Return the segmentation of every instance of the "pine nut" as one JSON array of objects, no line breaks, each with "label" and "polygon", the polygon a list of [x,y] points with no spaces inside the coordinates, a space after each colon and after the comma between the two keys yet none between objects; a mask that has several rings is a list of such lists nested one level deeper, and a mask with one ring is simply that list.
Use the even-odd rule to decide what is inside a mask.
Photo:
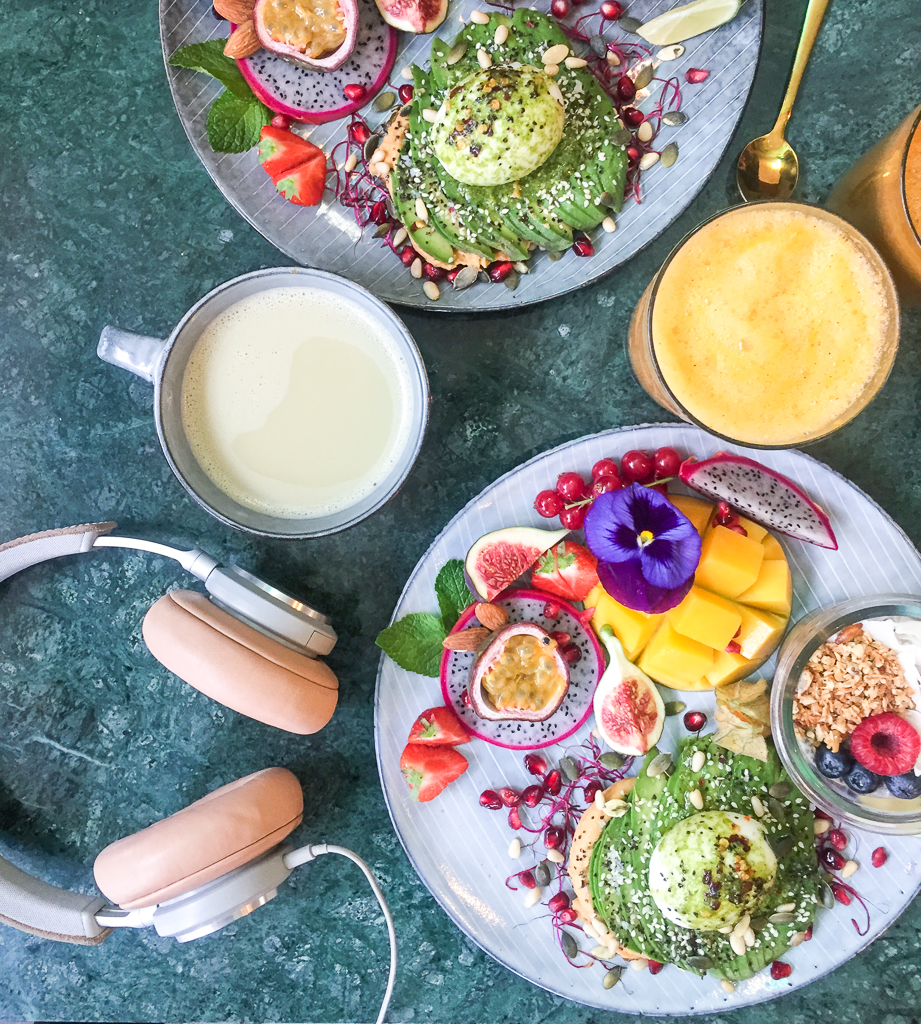
[{"label": "pine nut", "polygon": [[755,945],[756,937],[755,933],[750,926],[745,932],[743,936],[743,940],[748,948],[751,948]]},{"label": "pine nut", "polygon": [[642,155],[639,166],[641,170],[646,170],[652,167],[659,159],[659,154],[655,152],[650,152]]},{"label": "pine nut", "polygon": [[559,64],[549,64],[545,65],[543,69],[544,73],[551,77],[555,76],[559,71]]},{"label": "pine nut", "polygon": [[[534,906],[539,903],[542,897],[542,888],[536,887],[528,891],[523,901],[524,908],[529,908]],[[434,282],[426,282],[427,285],[434,285]]]},{"label": "pine nut", "polygon": [[418,219],[424,221],[428,222],[428,211],[426,206],[421,197],[417,197],[415,201],[415,212]]},{"label": "pine nut", "polygon": [[787,913],[795,911],[797,904],[794,902],[790,902],[779,906],[776,908],[775,913]]},{"label": "pine nut", "polygon": [[[652,124],[648,120],[641,123],[637,131],[637,138],[642,142],[649,142],[652,138],[654,133]],[[703,751],[699,751],[696,753],[703,753]]]},{"label": "pine nut", "polygon": [[602,228],[607,233],[615,233],[617,226],[616,221],[611,217],[607,215],[602,222]]},{"label": "pine nut", "polygon": [[405,241],[408,236],[408,233],[405,227],[400,227],[394,235],[392,239],[392,242],[395,247],[400,246]]},{"label": "pine nut", "polygon": [[679,58],[685,53],[685,47],[681,43],[661,48],[656,55],[660,61],[671,61]]},{"label": "pine nut", "polygon": [[416,279],[421,279],[422,275],[422,258],[416,257],[411,265],[410,270],[411,276]]},{"label": "pine nut", "polygon": [[369,163],[368,168],[370,173],[375,176],[382,178],[389,174],[390,168],[386,163],[382,162],[376,163]]},{"label": "pine nut", "polygon": [[585,922],[582,926],[584,931],[589,937],[598,939],[598,933],[591,923]]},{"label": "pine nut", "polygon": [[608,51],[606,55],[606,59],[609,64],[616,67],[621,65],[621,59],[616,53],[612,51]]},{"label": "pine nut", "polygon": [[566,67],[570,69],[575,69],[587,66],[587,60],[572,56],[570,56],[565,58],[564,62]]},{"label": "pine nut", "polygon": [[827,819],[817,818],[814,821],[814,835],[822,835],[829,831],[830,827],[830,823]]},{"label": "pine nut", "polygon": [[492,59],[485,49],[479,48],[477,52],[477,59],[479,64],[482,69],[487,69],[491,67],[492,63]]},{"label": "pine nut", "polygon": [[746,914],[741,917],[732,930],[733,934],[743,935],[749,928],[751,919],[750,914]]},{"label": "pine nut", "polygon": [[730,936],[730,945],[733,951],[739,956],[744,956],[747,952],[748,948],[742,935],[734,932]]},{"label": "pine nut", "polygon": [[507,25],[501,24],[496,29],[494,35],[494,43],[498,46],[504,45],[509,36],[509,29]]},{"label": "pine nut", "polygon": [[841,875],[844,879],[850,877],[859,869],[859,863],[853,860],[848,860],[841,871]]},{"label": "pine nut", "polygon": [[558,850],[552,849],[546,851],[546,859],[554,863],[560,864],[565,862],[565,856]]},{"label": "pine nut", "polygon": [[735,986],[733,982],[727,979],[721,979],[721,986],[727,994],[733,994],[735,990]]},{"label": "pine nut", "polygon": [[430,123],[433,123],[437,120],[438,112],[432,108],[424,108],[422,112],[422,116],[424,120]]},{"label": "pine nut", "polygon": [[489,23],[490,19],[490,15],[484,11],[476,10],[470,14],[470,21],[476,24],[485,25]]},{"label": "pine nut", "polygon": [[795,932],[790,938],[789,943],[791,948],[801,945],[805,938],[805,932]]},{"label": "pine nut", "polygon": [[522,847],[520,839],[516,837],[510,843],[508,851],[509,857],[516,859],[520,857],[522,851]]},{"label": "pine nut", "polygon": [[358,159],[357,154],[353,153],[348,156],[348,157],[345,163],[344,168],[345,172],[349,173],[353,171],[357,165]]},{"label": "pine nut", "polygon": [[[563,96],[559,86],[552,82],[549,84],[548,91],[549,93],[558,103],[563,104]],[[598,738],[603,738],[603,736],[599,736]]]},{"label": "pine nut", "polygon": [[600,945],[593,948],[591,952],[592,955],[598,958],[607,958],[608,954],[608,946]]},{"label": "pine nut", "polygon": [[732,933],[734,929],[730,924],[726,926],[720,927],[717,931],[722,934],[726,934],[727,935]]},{"label": "pine nut", "polygon": [[702,810],[704,804],[703,797],[699,789],[693,789],[688,795],[689,802],[698,810]]},{"label": "pine nut", "polygon": [[757,817],[763,817],[765,813],[765,808],[760,798],[756,795],[752,795],[751,800],[752,808]]},{"label": "pine nut", "polygon": [[409,66],[405,66],[401,71],[401,77],[405,80],[413,80],[413,75],[412,68]]},{"label": "pine nut", "polygon": [[434,281],[426,281],[423,285],[423,290],[426,296],[432,301],[437,301],[440,297],[440,290]]},{"label": "pine nut", "polygon": [[565,44],[557,44],[544,51],[541,58],[543,65],[559,64],[570,52],[569,47]]},{"label": "pine nut", "polygon": [[645,970],[648,966],[648,959],[636,959],[629,962],[632,969],[639,971]]},{"label": "pine nut", "polygon": [[598,789],[596,792],[594,798],[594,806],[600,810],[603,810],[605,804],[605,800],[603,790]]},{"label": "pine nut", "polygon": [[699,772],[704,766],[706,762],[706,753],[702,750],[696,750],[693,756],[691,764],[691,770],[695,773]]}]

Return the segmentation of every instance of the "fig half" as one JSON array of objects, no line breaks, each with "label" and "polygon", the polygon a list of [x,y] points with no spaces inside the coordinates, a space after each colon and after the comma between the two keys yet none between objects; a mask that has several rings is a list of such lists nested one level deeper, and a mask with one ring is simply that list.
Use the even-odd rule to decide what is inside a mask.
[{"label": "fig half", "polygon": [[417,34],[430,33],[443,23],[448,10],[448,0],[376,0],[377,6],[385,22],[399,30]]}]

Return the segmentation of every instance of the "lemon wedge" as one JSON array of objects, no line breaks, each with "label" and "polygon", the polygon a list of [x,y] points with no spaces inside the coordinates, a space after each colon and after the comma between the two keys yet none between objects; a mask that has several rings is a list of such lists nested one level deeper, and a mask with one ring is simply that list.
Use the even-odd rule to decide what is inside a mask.
[{"label": "lemon wedge", "polygon": [[736,16],[740,8],[742,0],[692,0],[692,2],[675,8],[645,23],[637,29],[636,33],[653,45],[664,46],[680,42],[707,32],[729,21]]}]

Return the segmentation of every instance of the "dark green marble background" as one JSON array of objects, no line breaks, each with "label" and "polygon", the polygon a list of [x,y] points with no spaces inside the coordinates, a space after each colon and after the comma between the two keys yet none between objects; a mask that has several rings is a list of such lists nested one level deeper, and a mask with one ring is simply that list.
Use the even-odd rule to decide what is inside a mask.
[{"label": "dark green marble background", "polygon": [[[630,310],[675,240],[709,214],[735,201],[729,157],[689,210],[634,262],[592,288],[514,315],[466,319],[406,313],[429,370],[434,401],[425,449],[404,490],[380,514],[339,536],[295,544],[254,541],[224,528],[193,505],[170,474],[156,442],[150,388],[96,359],[95,340],[106,322],[164,336],[192,302],[222,279],[286,261],[227,206],[188,146],[170,100],[161,61],[155,0],[4,0],[0,26],[0,531],[4,539],[52,526],[113,517],[127,530],[167,541],[190,540],[265,575],[332,614],[342,639],[330,660],[341,679],[341,705],[331,724],[312,740],[290,737],[221,709],[160,669],[140,641],[140,619],[155,597],[184,578],[170,562],[129,554],[105,553],[27,572],[0,589],[0,848],[60,884],[90,888],[92,859],[105,844],[246,773],[275,763],[292,767],[304,784],[308,810],[299,838],[349,845],[371,862],[394,908],[402,959],[390,1020],[406,1022],[506,1021],[527,1024],[626,1021],[549,996],[496,965],[449,922],[407,862],[388,820],[374,763],[372,706],[377,657],[372,638],[385,625],[409,571],[448,518],[489,481],[541,450],[596,429],[664,418],[631,378],[622,347]],[[121,932],[96,949],[52,944],[0,927],[0,1016],[9,1020],[158,1021],[353,1021],[373,1019],[386,976],[386,942],[377,907],[357,869],[329,858],[297,872],[278,900],[212,938],[182,946],[151,933]],[[802,198],[821,202],[844,167],[920,100],[921,8],[907,0],[833,0],[788,134],[802,159]],[[833,975],[781,1001],[722,1015],[725,1024],[910,1024],[921,1007],[921,904],[916,903],[884,937]],[[853,424],[811,450],[872,495],[919,542],[919,313],[906,315],[899,359],[882,396]],[[729,154],[769,127],[779,104],[805,8],[804,0],[767,0],[764,48],[752,98]]]}]

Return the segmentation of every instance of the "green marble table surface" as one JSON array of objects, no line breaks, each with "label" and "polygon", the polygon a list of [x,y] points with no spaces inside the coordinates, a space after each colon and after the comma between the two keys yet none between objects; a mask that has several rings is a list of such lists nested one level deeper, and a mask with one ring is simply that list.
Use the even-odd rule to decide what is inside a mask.
[{"label": "green marble table surface", "polygon": [[[244,564],[331,613],[342,639],[329,661],[341,679],[341,704],[331,724],[314,738],[294,738],[223,710],[169,675],[148,654],[139,634],[143,612],[163,591],[184,581],[181,571],[162,559],[112,552],[34,569],[0,587],[0,825],[2,849],[56,882],[91,889],[91,863],[101,847],[241,775],[275,763],[292,768],[304,785],[307,806],[301,839],[349,845],[370,861],[389,897],[399,932],[401,964],[389,1020],[405,1022],[626,1022],[554,997],[507,972],[454,928],[412,869],[390,825],[374,761],[372,704],[378,653],[374,645],[413,566],[448,519],[487,483],[537,452],[598,429],[666,418],[632,379],[622,347],[631,308],[672,245],[701,219],[735,201],[731,166],[744,141],[769,129],[780,103],[806,0],[767,0],[763,52],[750,103],[726,158],[688,212],[631,263],[593,287],[519,313],[485,318],[404,314],[428,367],[434,401],[427,443],[404,489],[383,511],[343,534],[302,544],[254,540],[225,528],[194,505],[170,473],[156,441],[150,388],[96,359],[95,342],[104,323],[164,336],[192,302],[225,278],[286,261],[226,204],[187,143],[172,105],[161,61],[155,0],[4,0],[0,49],[0,537],[100,518],[166,542],[187,540]],[[374,1019],[386,976],[386,942],[377,905],[351,865],[321,861],[295,874],[282,897],[209,939],[182,945],[148,932],[119,932],[100,947],[60,946],[0,926],[0,1017],[7,1020],[336,1022]],[[854,156],[901,119],[920,100],[921,6],[908,0],[833,0],[788,133],[803,166],[801,197],[820,203]],[[921,539],[919,312],[906,314],[898,362],[881,396],[856,421],[810,451],[870,493],[918,543]],[[775,1003],[725,1012],[725,1024],[908,1024],[921,1016],[921,903],[916,902],[882,938],[832,975]]]}]

